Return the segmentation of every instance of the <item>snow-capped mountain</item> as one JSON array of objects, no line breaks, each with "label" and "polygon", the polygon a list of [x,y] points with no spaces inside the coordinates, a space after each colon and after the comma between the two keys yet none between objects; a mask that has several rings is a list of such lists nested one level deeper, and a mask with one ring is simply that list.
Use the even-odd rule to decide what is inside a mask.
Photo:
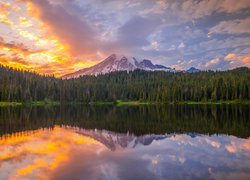
[{"label": "snow-capped mountain", "polygon": [[70,130],[77,134],[85,136],[92,138],[106,146],[110,150],[114,151],[118,149],[134,148],[137,146],[141,145],[145,146],[150,145],[153,141],[157,141],[166,139],[167,138],[173,137],[176,135],[174,134],[165,134],[161,135],[151,134],[140,136],[135,136],[134,134],[130,134],[116,133],[111,131],[94,129],[85,129],[77,128],[69,126],[63,126],[64,129]]},{"label": "snow-capped mountain", "polygon": [[176,72],[176,70],[169,67],[166,67],[162,65],[153,64],[150,60],[145,59],[141,59],[133,57],[130,57],[122,55],[113,54],[101,62],[91,67],[82,69],[76,72],[69,74],[66,75],[62,77],[64,79],[77,78],[84,75],[95,75],[104,74],[116,71],[132,71],[136,69],[140,69],[150,71],[161,71]]},{"label": "snow-capped mountain", "polygon": [[190,73],[194,73],[202,71],[194,67],[191,67],[191,68],[185,71],[185,72]]},{"label": "snow-capped mountain", "polygon": [[[83,135],[84,136],[89,137],[101,143],[111,150],[114,151],[118,149],[122,149],[135,148],[138,146],[147,146],[154,142],[155,141],[159,141],[174,137],[179,134],[172,133],[168,134],[147,134],[139,136],[137,136],[133,134],[127,133],[128,134],[123,133],[119,133],[106,130],[90,129],[86,129],[75,127],[65,125],[61,127],[64,128],[73,132],[79,135]],[[194,138],[202,135],[195,133],[187,133],[186,135],[191,137]]]},{"label": "snow-capped mountain", "polygon": [[142,59],[121,55],[113,54],[101,62],[91,67],[82,69],[76,72],[69,74],[63,76],[62,79],[78,78],[78,77],[86,75],[95,75],[105,74],[116,71],[132,71],[136,69],[139,69],[149,71],[157,71],[176,72],[182,72],[193,73],[200,72],[200,70],[193,67],[189,68],[191,69],[180,71],[182,70],[177,70],[173,68],[162,66],[164,65],[153,64],[150,60],[146,59]]}]

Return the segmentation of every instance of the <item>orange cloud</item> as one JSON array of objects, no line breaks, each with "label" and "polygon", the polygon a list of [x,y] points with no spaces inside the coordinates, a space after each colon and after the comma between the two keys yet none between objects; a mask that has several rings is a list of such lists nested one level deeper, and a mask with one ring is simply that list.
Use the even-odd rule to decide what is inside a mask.
[{"label": "orange cloud", "polygon": [[8,16],[9,16],[11,10],[15,9],[14,6],[13,6],[8,2],[4,2],[0,1],[0,22],[6,24],[10,26],[14,24],[13,23],[9,18]]},{"label": "orange cloud", "polygon": [[247,142],[243,144],[243,146],[245,149],[250,150],[250,141],[247,141]]},{"label": "orange cloud", "polygon": [[237,148],[236,147],[231,145],[227,145],[226,148],[227,151],[231,153],[233,153],[237,152]]},{"label": "orange cloud", "polygon": [[0,47],[6,50],[8,50],[12,52],[17,51],[19,53],[24,53],[33,52],[29,50],[23,43],[7,42],[1,37],[0,38]]},{"label": "orange cloud", "polygon": [[229,53],[225,58],[226,60],[231,59],[236,57],[236,54],[232,53]]},{"label": "orange cloud", "polygon": [[94,46],[94,37],[96,36],[93,29],[91,29],[89,25],[81,19],[71,15],[64,9],[59,6],[52,6],[48,0],[42,0],[31,1],[27,1],[27,10],[28,14],[36,19],[41,22],[44,29],[50,34],[57,38],[63,44],[68,46],[71,54],[74,55],[87,56],[85,55],[96,53],[97,51]]},{"label": "orange cloud", "polygon": [[243,66],[250,66],[250,58],[249,56],[239,55],[238,55],[234,53],[231,53],[227,54],[224,58],[224,60],[229,61],[231,65],[237,64]]},{"label": "orange cloud", "polygon": [[243,56],[242,61],[247,64],[248,63],[250,63],[250,57],[244,57]]},{"label": "orange cloud", "polygon": [[13,25],[13,23],[6,15],[2,14],[0,14],[0,22],[8,25]]},{"label": "orange cloud", "polygon": [[19,17],[19,25],[22,27],[32,27],[33,25],[33,23],[25,17]]},{"label": "orange cloud", "polygon": [[[35,177],[39,179],[47,179],[50,173],[57,169],[61,165],[69,160],[72,154],[72,151],[76,146],[83,147],[87,145],[96,147],[92,149],[103,146],[100,143],[88,137],[82,136],[77,134],[73,131],[69,129],[58,127],[56,127],[51,130],[47,129],[43,130],[28,131],[23,133],[18,133],[6,136],[0,139],[0,165],[3,161],[12,169],[11,179],[25,179],[31,177]],[[42,174],[45,177],[41,177]]]},{"label": "orange cloud", "polygon": [[[35,71],[40,74],[53,75],[59,77],[65,74],[74,72],[80,69],[96,64],[96,59],[97,55],[93,52],[90,44],[86,43],[92,33],[91,29],[84,27],[80,19],[75,22],[75,17],[73,17],[61,8],[57,7],[54,14],[54,10],[47,0],[43,1],[37,0],[33,1],[27,0],[18,0],[13,2],[13,4],[0,2],[0,21],[9,25],[8,27],[15,35],[15,42],[11,41],[9,37],[0,38],[0,63],[4,65],[20,69]],[[23,13],[17,16],[18,20],[17,24],[12,23],[8,16],[12,14],[15,11],[19,11]],[[67,22],[72,23],[73,27],[69,30],[72,25],[67,25]],[[83,32],[87,32],[79,36],[77,36]],[[77,32],[79,28],[81,31]]]}]

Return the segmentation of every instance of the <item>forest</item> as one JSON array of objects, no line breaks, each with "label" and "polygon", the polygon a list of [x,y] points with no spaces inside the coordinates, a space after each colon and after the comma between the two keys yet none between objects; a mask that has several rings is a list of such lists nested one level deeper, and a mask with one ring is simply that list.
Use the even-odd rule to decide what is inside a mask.
[{"label": "forest", "polygon": [[249,101],[250,97],[250,69],[246,67],[237,68],[232,70],[224,71],[208,71],[193,73],[188,73],[180,72],[176,73],[168,72],[152,72],[137,70],[130,72],[115,72],[108,74],[96,76],[85,76],[75,79],[67,79],[65,80],[51,76],[44,76],[31,72],[0,66],[0,102],[18,102],[47,101],[70,102],[82,102],[86,103],[93,102],[104,102],[129,101],[154,102],[171,102],[194,101],[225,101],[244,100]]}]

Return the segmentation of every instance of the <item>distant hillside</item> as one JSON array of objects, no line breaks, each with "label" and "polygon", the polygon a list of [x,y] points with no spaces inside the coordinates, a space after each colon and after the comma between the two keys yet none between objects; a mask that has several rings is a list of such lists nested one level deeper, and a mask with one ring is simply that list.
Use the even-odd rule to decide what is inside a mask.
[{"label": "distant hillside", "polygon": [[137,70],[130,72],[113,72],[108,74],[96,76],[86,76],[76,79],[71,79],[65,80],[42,76],[33,73],[20,71],[0,66],[0,101],[17,102],[24,102],[50,100],[54,101],[71,102],[80,102],[115,101],[119,100],[128,101],[150,101],[159,102],[194,101],[203,101],[250,100],[250,69],[245,67],[239,68],[233,70],[221,72],[203,72],[189,73],[179,72],[149,71]]}]

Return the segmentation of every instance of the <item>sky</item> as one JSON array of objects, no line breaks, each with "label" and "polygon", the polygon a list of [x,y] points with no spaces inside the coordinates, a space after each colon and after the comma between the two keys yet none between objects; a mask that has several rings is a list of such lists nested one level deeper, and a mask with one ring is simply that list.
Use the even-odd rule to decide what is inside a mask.
[{"label": "sky", "polygon": [[154,63],[163,65],[181,70],[195,67],[204,70],[210,69],[215,70],[225,70],[243,66],[250,67],[250,0],[135,0],[0,0],[0,64],[33,71],[43,74],[59,76],[96,64],[110,55],[115,53],[142,58],[149,59]]}]

